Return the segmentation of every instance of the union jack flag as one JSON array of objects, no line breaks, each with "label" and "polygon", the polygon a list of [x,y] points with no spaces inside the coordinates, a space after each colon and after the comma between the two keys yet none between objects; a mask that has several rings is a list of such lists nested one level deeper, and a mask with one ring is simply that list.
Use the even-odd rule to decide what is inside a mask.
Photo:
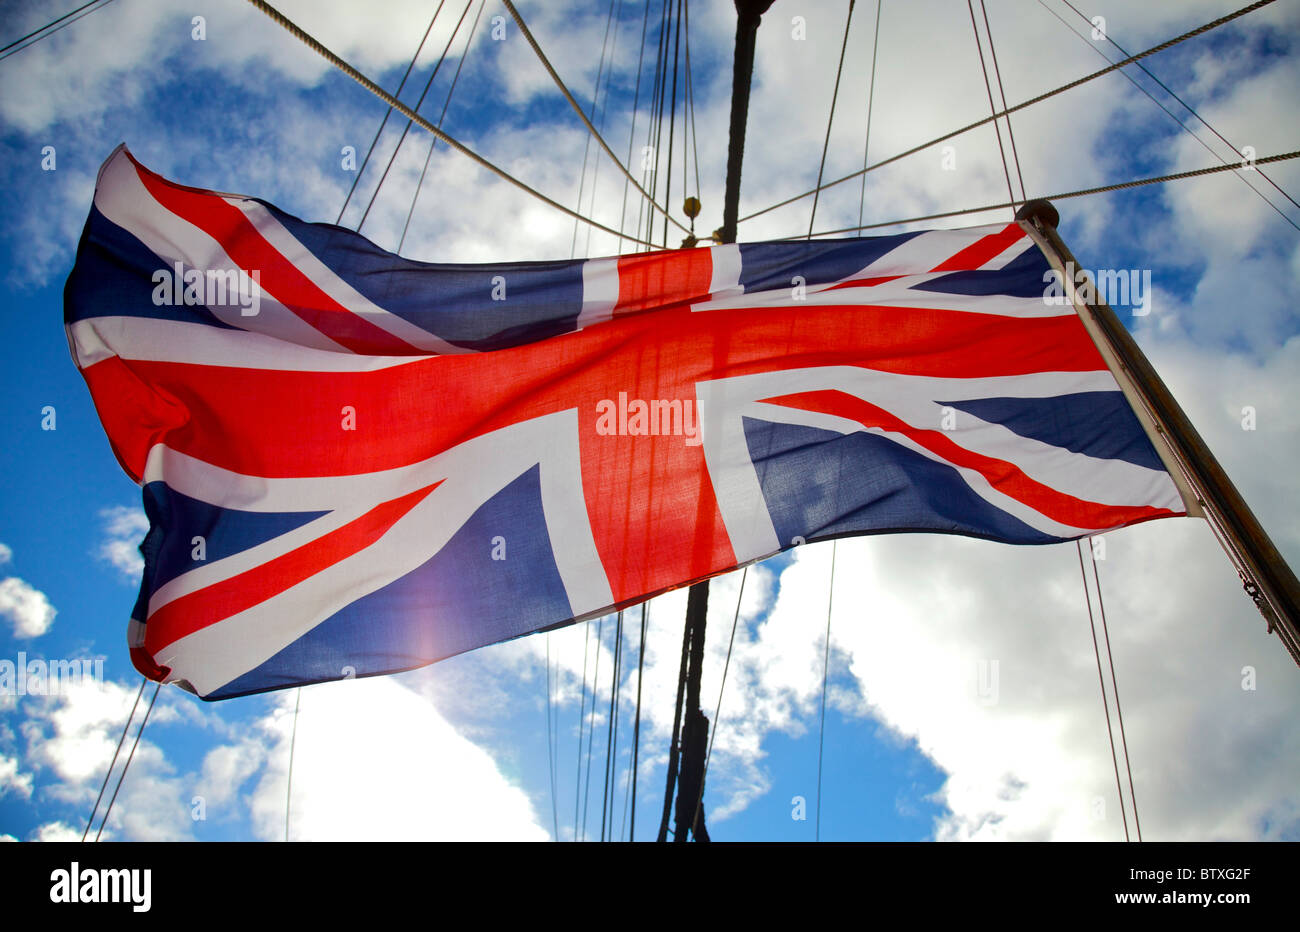
[{"label": "union jack flag", "polygon": [[931,530],[1026,545],[1058,542],[1187,511],[1186,501],[1073,306],[1043,300],[1048,261],[1020,224],[828,241],[738,244],[575,261],[456,265],[405,260],[338,226],[303,222],[258,199],[179,186],[148,170],[120,146],[104,165],[64,298],[69,342],[119,461],[141,488],[151,527],[141,546],[146,570],[128,632],[133,660],[143,673],[217,699],[326,680],[406,670],[485,645],[609,612],[809,541],[869,533]]}]

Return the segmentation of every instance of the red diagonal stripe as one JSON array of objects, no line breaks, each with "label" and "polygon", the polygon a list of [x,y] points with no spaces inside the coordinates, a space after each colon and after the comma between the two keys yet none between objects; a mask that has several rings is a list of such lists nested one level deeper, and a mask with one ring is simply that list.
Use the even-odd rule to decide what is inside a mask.
[{"label": "red diagonal stripe", "polygon": [[871,287],[889,282],[904,277],[903,275],[892,275],[861,279],[849,279],[822,289],[822,291],[853,287]]},{"label": "red diagonal stripe", "polygon": [[1027,235],[1018,223],[1012,222],[1000,232],[983,237],[954,255],[930,271],[932,272],[965,271],[978,269],[1009,248],[1017,241]]},{"label": "red diagonal stripe", "polygon": [[439,482],[377,506],[354,520],[320,537],[242,573],[173,600],[151,614],[146,625],[145,650],[153,656],[178,639],[257,605],[375,543],[398,521],[438,486]]},{"label": "red diagonal stripe", "polygon": [[135,167],[143,184],[162,207],[203,230],[215,239],[239,267],[260,273],[261,286],[296,315],[337,343],[359,354],[403,355],[423,352],[336,302],[264,238],[240,209],[215,194],[175,185],[152,173],[137,163]]},{"label": "red diagonal stripe", "polygon": [[876,427],[903,435],[953,464],[977,470],[999,491],[1025,504],[1057,522],[1082,529],[1111,528],[1156,517],[1175,515],[1171,510],[1149,506],[1115,506],[1088,501],[1059,491],[1033,479],[1012,463],[965,449],[956,443],[944,431],[916,428],[886,410],[847,393],[836,390],[823,390],[763,399],[771,403],[847,418],[869,427]]}]

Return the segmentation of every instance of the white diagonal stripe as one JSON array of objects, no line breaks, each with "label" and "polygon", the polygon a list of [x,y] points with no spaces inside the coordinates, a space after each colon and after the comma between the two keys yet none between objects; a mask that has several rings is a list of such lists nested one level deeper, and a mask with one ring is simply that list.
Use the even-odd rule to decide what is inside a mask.
[{"label": "white diagonal stripe", "polygon": [[[102,167],[94,200],[95,206],[105,217],[137,238],[160,259],[160,268],[169,269],[178,261],[186,269],[238,273],[240,268],[211,235],[158,204],[140,179],[136,167],[124,150],[120,149]],[[339,352],[349,351],[295,315],[275,297],[274,292],[263,285],[258,315],[243,316],[238,306],[220,306],[207,308],[214,316],[233,327],[263,333],[288,342]]]},{"label": "white diagonal stripe", "polygon": [[165,585],[151,600],[151,611],[185,594],[261,565],[343,524],[376,505],[445,479],[376,543],[250,609],[184,637],[159,652],[156,661],[206,694],[257,666],[346,605],[412,571],[440,550],[486,501],[532,466],[540,465],[542,504],[556,565],[575,616],[611,605],[614,600],[593,539],[581,486],[576,408],[518,423],[478,437],[414,466],[355,476],[320,479],[263,479],[239,476],[158,445],[150,453],[145,481],[163,477],[174,490],[203,499],[211,490],[221,493],[222,505],[264,511],[316,511],[323,502],[349,501],[348,514],[333,514],[253,548],[190,571]]},{"label": "white diagonal stripe", "polygon": [[265,334],[239,330],[229,330],[193,322],[129,316],[88,318],[72,323],[68,329],[77,364],[82,370],[113,355],[128,360],[155,361],[276,371],[335,372],[371,371],[419,362],[424,356],[375,356],[343,353],[290,343]]},{"label": "white diagonal stripe", "polygon": [[[745,440],[742,419],[746,414],[772,421],[801,424],[847,433],[865,429],[858,421],[766,403],[762,400],[806,391],[838,390],[877,404],[917,429],[941,430],[944,402],[997,397],[1048,398],[1080,392],[1119,391],[1110,372],[1046,373],[974,379],[947,379],[902,375],[855,367],[822,367],[761,373],[701,383],[696,388],[706,413],[702,422],[704,449],[719,506],[739,561],[764,556],[791,542],[778,541]],[[956,411],[958,430],[944,433],[956,444],[973,452],[1012,463],[1028,477],[1063,494],[1105,505],[1163,507],[1178,512],[1182,501],[1167,473],[1120,460],[1094,457],[1021,436],[1002,426]],[[980,471],[954,464],[902,434],[869,428],[935,461],[957,469],[979,496],[1035,528],[1056,536],[1073,537],[1090,530],[1062,524],[993,488]]]},{"label": "white diagonal stripe", "polygon": [[1069,303],[1047,303],[1042,296],[1018,297],[1000,294],[972,295],[923,290],[913,287],[950,273],[928,273],[924,275],[911,275],[876,285],[830,285],[808,288],[805,299],[792,302],[788,288],[752,292],[696,303],[692,309],[699,311],[724,310],[743,308],[803,306],[872,306],[942,310],[957,313],[976,313],[1016,318],[1075,317],[1075,311]]},{"label": "white diagonal stripe", "polygon": [[238,196],[226,196],[225,201],[241,210],[266,241],[335,302],[377,327],[419,349],[438,354],[464,354],[472,351],[449,343],[404,318],[376,305],[343,279],[309,250],[263,206],[250,198]]}]

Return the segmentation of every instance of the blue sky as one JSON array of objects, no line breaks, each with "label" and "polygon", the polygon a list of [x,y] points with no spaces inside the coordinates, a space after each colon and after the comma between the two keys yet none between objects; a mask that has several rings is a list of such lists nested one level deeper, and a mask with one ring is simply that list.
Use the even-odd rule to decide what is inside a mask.
[{"label": "blue sky", "polygon": [[[0,697],[0,835],[22,840],[79,836],[139,682],[126,654],[125,626],[138,584],[139,492],[117,465],[66,345],[60,297],[100,164],[122,140],[144,164],[183,184],[255,195],[305,219],[333,222],[353,177],[340,166],[342,146],[364,152],[385,108],[244,3],[220,0],[181,10],[152,0],[120,0],[0,63],[0,276],[4,298],[0,631],[0,657],[104,658],[104,681],[58,697]],[[1123,833],[1074,547],[1021,548],[929,536],[882,536],[838,545],[820,837],[833,840],[1122,838]],[[1296,838],[1300,831],[1300,736],[1287,719],[1300,697],[1298,672],[1265,629],[1203,522],[1179,518],[1109,534],[1101,572],[1144,832],[1156,839]],[[304,689],[294,763],[293,838],[541,838],[574,836],[580,683],[587,625],[549,636],[557,665],[557,815],[553,824],[546,741],[545,635],[484,649],[406,675]],[[1253,181],[1298,224],[1300,211],[1258,179],[1231,174],[1060,203],[1063,236],[1086,267],[1152,270],[1153,313],[1126,321],[1293,565],[1300,559],[1300,504],[1290,463],[1300,450],[1299,232],[1245,187]],[[812,545],[749,570],[706,799],[715,839],[812,840],[830,545]],[[105,835],[115,839],[273,839],[282,837],[292,691],[209,704],[164,688]],[[741,215],[813,186],[844,24],[843,4],[778,0],[760,32]],[[1215,158],[1118,74],[1021,112],[1012,120],[1027,190],[1040,195],[1214,164]],[[577,204],[585,133],[510,22],[500,42],[488,34],[500,5],[489,0],[447,114],[446,130],[560,202]],[[1147,61],[1150,68],[1233,142],[1263,155],[1294,150],[1300,23],[1293,6],[1277,4]],[[872,162],[988,114],[969,18],[958,3],[884,3],[870,147]],[[573,222],[437,147],[403,254],[441,262],[568,258]],[[867,223],[1001,201],[1007,193],[991,128],[955,140],[953,171],[931,149],[870,175],[863,210]],[[389,89],[396,86],[434,5],[394,0],[376,5],[285,2],[288,16]],[[987,3],[1008,99],[1014,103],[1096,69],[1114,48],[1072,35],[1038,5]],[[734,20],[727,3],[691,11],[703,233],[720,225]],[[636,835],[651,838],[658,824],[685,594],[674,592],[651,607]],[[578,99],[591,101],[608,4],[520,4],[521,11]],[[874,2],[857,3],[826,173],[832,179],[861,167]],[[1228,11],[1225,4],[1199,0],[1108,12],[1107,30],[1129,50],[1143,49]],[[619,29],[604,130],[616,153],[626,151],[642,6],[616,1]],[[362,232],[395,249],[429,142],[413,129]],[[740,580],[737,573],[713,583],[703,706],[713,715]],[[598,835],[612,637],[605,624],[586,836]],[[584,184],[583,210],[617,226],[623,186],[607,160]],[[807,231],[807,199],[740,226],[742,242]],[[449,0],[402,98],[412,104],[464,3]],[[819,230],[857,222],[857,181],[830,190],[817,205]],[[0,45],[64,12],[45,4],[11,4],[0,17]],[[436,117],[463,41],[458,38],[422,112]],[[380,174],[370,165],[342,222],[355,226]],[[1139,74],[1134,74],[1225,158],[1233,154]],[[621,730],[614,811],[622,815],[629,731]],[[611,236],[580,234],[578,255],[617,252]],[[1265,170],[1294,197],[1300,174],[1292,161]],[[391,121],[375,152],[383,166],[405,121]],[[997,661],[998,699],[979,690],[980,671]],[[629,612],[625,656],[634,657],[637,612]],[[1007,220],[1002,210],[939,226]],[[1243,406],[1256,409],[1257,429],[1241,430]],[[41,170],[43,146],[55,147],[56,170]],[[56,430],[42,430],[45,406],[54,408]]]}]

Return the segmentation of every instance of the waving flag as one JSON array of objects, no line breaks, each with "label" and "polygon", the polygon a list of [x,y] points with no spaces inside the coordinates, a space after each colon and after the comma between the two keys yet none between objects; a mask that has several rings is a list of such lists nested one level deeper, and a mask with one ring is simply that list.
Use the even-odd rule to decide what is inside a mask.
[{"label": "waving flag", "polygon": [[141,488],[151,527],[141,547],[146,567],[128,638],[139,670],[213,700],[317,681],[406,670],[477,647],[607,612],[809,541],[853,534],[933,530],[1020,544],[1054,543],[1188,510],[1183,497],[1072,305],[1043,300],[1048,262],[1019,224],[843,240],[741,244],[578,261],[456,265],[407,261],[338,226],[305,223],[258,199],[182,187],[149,172],[120,147],[104,165],[64,299],[70,344],[118,459]]}]

